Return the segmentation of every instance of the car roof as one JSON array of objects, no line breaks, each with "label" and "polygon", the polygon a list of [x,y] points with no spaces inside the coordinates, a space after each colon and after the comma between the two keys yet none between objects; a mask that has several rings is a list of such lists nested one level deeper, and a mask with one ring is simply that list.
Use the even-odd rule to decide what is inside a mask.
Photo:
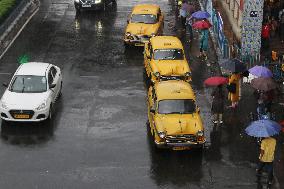
[{"label": "car roof", "polygon": [[177,37],[173,36],[155,36],[150,39],[151,44],[153,49],[183,49],[183,46],[181,42]]},{"label": "car roof", "polygon": [[157,100],[172,99],[191,99],[195,100],[195,95],[193,90],[190,84],[184,81],[178,80],[167,80],[169,81],[165,81],[157,82],[155,85],[155,91],[157,98]]},{"label": "car roof", "polygon": [[160,8],[158,5],[152,4],[141,4],[134,6],[134,7],[132,11],[132,14],[151,14],[156,15],[158,12]]},{"label": "car roof", "polygon": [[35,62],[29,62],[27,63],[21,64],[17,70],[15,74],[16,75],[32,75],[41,76],[45,76],[46,74],[47,68],[52,64],[47,63]]}]

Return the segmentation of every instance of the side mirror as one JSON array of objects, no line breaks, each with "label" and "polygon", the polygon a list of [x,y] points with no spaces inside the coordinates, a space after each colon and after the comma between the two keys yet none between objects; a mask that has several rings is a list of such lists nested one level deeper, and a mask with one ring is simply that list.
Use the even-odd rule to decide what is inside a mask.
[{"label": "side mirror", "polygon": [[8,86],[8,84],[7,83],[3,83],[2,85],[7,88]]},{"label": "side mirror", "polygon": [[50,89],[55,88],[56,84],[50,84],[49,87]]},{"label": "side mirror", "polygon": [[155,109],[151,108],[150,111],[150,113],[155,113]]}]

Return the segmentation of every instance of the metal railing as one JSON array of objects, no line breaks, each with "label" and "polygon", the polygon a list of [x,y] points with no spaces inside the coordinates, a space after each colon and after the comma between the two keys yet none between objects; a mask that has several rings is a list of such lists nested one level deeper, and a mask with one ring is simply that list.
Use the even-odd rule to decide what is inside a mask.
[{"label": "metal railing", "polygon": [[0,36],[4,34],[4,33],[9,27],[17,17],[20,13],[22,9],[26,6],[26,4],[30,2],[30,0],[22,0],[18,2],[18,3],[14,9],[10,14],[5,20],[1,25],[0,23]]}]

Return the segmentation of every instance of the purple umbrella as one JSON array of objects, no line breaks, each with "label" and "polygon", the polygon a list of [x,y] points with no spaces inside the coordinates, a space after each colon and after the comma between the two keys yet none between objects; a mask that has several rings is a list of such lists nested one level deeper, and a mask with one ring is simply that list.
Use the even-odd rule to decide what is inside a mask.
[{"label": "purple umbrella", "polygon": [[210,16],[210,14],[208,12],[204,11],[196,11],[198,12],[194,12],[192,15],[193,18],[202,19],[209,18]]},{"label": "purple umbrella", "polygon": [[267,68],[263,66],[254,66],[253,68],[249,69],[249,72],[253,75],[257,76],[258,77],[263,77],[267,78],[268,77],[272,77],[273,75],[271,71]]}]

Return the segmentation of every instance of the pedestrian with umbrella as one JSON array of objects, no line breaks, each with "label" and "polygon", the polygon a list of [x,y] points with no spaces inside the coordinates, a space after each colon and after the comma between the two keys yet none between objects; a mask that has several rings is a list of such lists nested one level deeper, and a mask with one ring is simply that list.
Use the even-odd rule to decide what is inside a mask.
[{"label": "pedestrian with umbrella", "polygon": [[257,169],[257,173],[258,179],[260,179],[263,169],[266,169],[268,173],[268,182],[267,180],[268,185],[271,185],[273,180],[273,167],[274,155],[276,147],[276,139],[271,136],[275,135],[280,133],[281,127],[278,123],[271,120],[259,120],[251,123],[245,130],[246,132],[249,136],[265,138],[261,141],[260,147],[259,162]]},{"label": "pedestrian with umbrella", "polygon": [[181,6],[180,11],[179,9],[179,14],[181,21],[182,29],[185,30],[186,28],[186,18],[188,15],[189,14],[188,9],[189,5],[187,0],[183,0]]},{"label": "pedestrian with umbrella", "polygon": [[240,97],[240,83],[241,75],[238,73],[234,72],[230,77],[229,75],[229,83],[227,87],[228,91],[229,91],[228,96],[228,98],[231,102],[231,106],[229,107],[235,108],[238,104]]},{"label": "pedestrian with umbrella", "polygon": [[248,70],[249,72],[250,73],[255,76],[260,77],[265,77],[263,78],[271,77],[273,76],[272,72],[267,67],[261,66],[255,66],[253,67]]},{"label": "pedestrian with umbrella", "polygon": [[[200,32],[200,46],[199,44],[200,49],[200,53],[198,57],[200,57],[198,58],[204,57],[205,60],[207,60],[207,55],[206,53],[208,49],[209,32],[208,28],[203,28],[205,29],[201,29]],[[203,19],[203,20],[204,23],[209,22],[205,20],[207,19]]]},{"label": "pedestrian with umbrella", "polygon": [[230,59],[225,61],[226,62],[221,63],[221,67],[226,70],[230,71],[233,74],[229,76],[229,85],[227,86],[228,92],[229,90],[228,97],[228,98],[231,102],[232,103],[230,107],[235,108],[237,105],[239,101],[240,97],[240,85],[241,73],[245,72],[246,71],[246,67],[244,63],[240,60],[235,58],[234,59]]},{"label": "pedestrian with umbrella", "polygon": [[228,79],[224,77],[214,76],[216,77],[211,77],[205,80],[204,83],[205,85],[212,86],[217,86],[213,91],[211,94],[212,98],[212,102],[211,111],[213,115],[213,123],[216,124],[219,122],[221,125],[223,122],[222,117],[223,119],[224,105],[224,93],[222,85],[228,83]]}]

